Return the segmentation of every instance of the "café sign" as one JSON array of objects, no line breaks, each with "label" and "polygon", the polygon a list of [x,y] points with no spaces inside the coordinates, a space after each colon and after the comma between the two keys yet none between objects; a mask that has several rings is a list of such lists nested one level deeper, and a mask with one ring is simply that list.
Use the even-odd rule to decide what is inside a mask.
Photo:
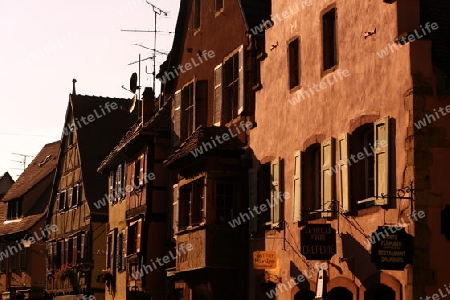
[{"label": "caf\u00e9 sign", "polygon": [[376,265],[377,269],[384,270],[403,270],[406,265],[412,262],[411,248],[412,244],[411,240],[411,236],[406,233],[405,228],[399,228],[395,226],[379,226],[377,230],[372,235],[372,249],[371,254],[372,262]]},{"label": "caf\u00e9 sign", "polygon": [[336,254],[336,232],[331,226],[331,224],[308,224],[302,229],[300,233],[301,253],[305,256],[307,260],[330,260],[333,255]]},{"label": "caf\u00e9 sign", "polygon": [[277,259],[276,252],[274,251],[254,251],[253,254],[253,265],[254,269],[273,269],[277,267]]}]

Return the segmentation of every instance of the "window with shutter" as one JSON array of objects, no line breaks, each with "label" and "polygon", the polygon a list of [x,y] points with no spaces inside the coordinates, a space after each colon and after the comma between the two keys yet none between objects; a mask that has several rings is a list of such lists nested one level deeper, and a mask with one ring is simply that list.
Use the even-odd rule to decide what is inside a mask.
[{"label": "window with shutter", "polygon": [[302,205],[305,212],[305,216],[309,218],[316,218],[321,216],[321,211],[323,210],[321,184],[322,177],[321,176],[322,171],[321,152],[321,143],[316,143],[309,146],[302,154],[302,186],[302,190],[304,201]]},{"label": "window with shutter", "polygon": [[326,218],[335,217],[335,209],[334,205],[335,197],[335,174],[331,168],[334,167],[334,138],[330,138],[322,142],[321,161],[321,197],[322,217]]},{"label": "window with shutter", "polygon": [[112,265],[112,261],[113,245],[113,232],[110,232],[107,237],[106,250],[106,269],[111,269]]},{"label": "window with shutter", "polygon": [[374,164],[374,175],[375,203],[377,205],[387,205],[389,202],[389,198],[383,198],[382,195],[389,195],[389,150],[390,136],[389,117],[386,117],[379,120],[374,123],[374,143],[375,147]]},{"label": "window with shutter", "polygon": [[175,147],[179,145],[181,140],[181,90],[179,90],[175,92],[174,98],[174,102],[173,107],[174,107],[173,128],[173,146]]},{"label": "window with shutter", "polygon": [[125,230],[122,231],[122,245],[123,245],[121,249],[122,260],[121,261],[121,270],[126,270],[126,258],[128,254],[127,251],[127,241],[128,231],[128,227],[126,227]]},{"label": "window with shutter", "polygon": [[182,88],[181,95],[181,125],[182,123],[181,131],[181,141],[183,141],[191,134],[192,134],[195,129],[195,96],[194,81]]},{"label": "window with shutter", "polygon": [[226,224],[233,219],[233,184],[225,182],[216,182],[215,188],[216,210],[216,224]]},{"label": "window with shutter", "polygon": [[77,205],[81,205],[82,203],[82,186],[83,185],[79,184],[77,186]]},{"label": "window with shutter", "polygon": [[[258,195],[257,191],[258,187],[257,177],[257,173],[256,169],[253,168],[248,170],[248,181],[249,187],[248,185],[249,201],[249,206],[252,210],[254,206],[258,206]],[[255,216],[254,218],[250,219],[249,224],[249,229],[250,233],[252,233],[257,232],[258,228],[257,229],[258,221],[258,217]]]},{"label": "window with shutter", "polygon": [[302,155],[301,151],[295,151],[294,156],[293,189],[293,222],[296,223],[302,221],[302,181],[301,183],[302,177]]},{"label": "window with shutter", "polygon": [[[226,60],[223,65],[223,92],[222,115],[222,123],[225,124],[229,122],[238,115],[238,111],[242,108],[240,106],[243,102],[243,98],[241,98],[242,92],[243,94],[243,89],[240,89],[240,66],[240,61],[241,51],[233,55]],[[241,84],[242,88],[244,86]]]},{"label": "window with shutter", "polygon": [[67,258],[67,263],[73,264],[73,238],[68,238],[70,239],[66,240]]},{"label": "window with shutter", "polygon": [[125,160],[122,165],[122,184],[121,182],[122,190],[121,199],[124,199],[126,197],[127,183],[127,163]]},{"label": "window with shutter", "polygon": [[339,135],[338,139],[339,149],[337,155],[337,166],[339,174],[339,198],[341,210],[345,213],[351,211],[350,190],[350,172],[348,164],[349,152],[349,133],[344,133]]},{"label": "window with shutter", "polygon": [[223,73],[222,68],[222,64],[220,64],[214,68],[214,95],[213,124],[216,126],[220,126],[222,122],[221,118],[222,114],[222,79]]},{"label": "window with shutter", "polygon": [[123,252],[123,232],[118,232],[117,235],[117,242],[116,253],[117,269],[118,271],[122,271],[123,261],[124,257]]}]

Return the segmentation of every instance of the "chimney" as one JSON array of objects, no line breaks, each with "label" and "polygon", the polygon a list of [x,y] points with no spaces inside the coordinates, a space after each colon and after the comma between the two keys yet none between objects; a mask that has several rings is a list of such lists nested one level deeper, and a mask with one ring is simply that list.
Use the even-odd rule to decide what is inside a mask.
[{"label": "chimney", "polygon": [[72,95],[76,95],[76,89],[75,85],[77,81],[78,80],[74,79],[72,80],[73,84],[73,88]]},{"label": "chimney", "polygon": [[153,115],[155,104],[155,95],[153,89],[150,87],[146,87],[143,92],[142,107],[141,120],[142,124],[143,124],[149,120]]}]

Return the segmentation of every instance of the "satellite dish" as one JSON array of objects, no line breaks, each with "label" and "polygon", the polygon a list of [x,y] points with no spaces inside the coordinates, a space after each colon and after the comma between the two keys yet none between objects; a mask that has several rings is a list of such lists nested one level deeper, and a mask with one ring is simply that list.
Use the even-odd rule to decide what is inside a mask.
[{"label": "satellite dish", "polygon": [[130,89],[134,94],[139,87],[137,86],[137,82],[138,78],[137,73],[133,73],[131,76],[130,81]]}]

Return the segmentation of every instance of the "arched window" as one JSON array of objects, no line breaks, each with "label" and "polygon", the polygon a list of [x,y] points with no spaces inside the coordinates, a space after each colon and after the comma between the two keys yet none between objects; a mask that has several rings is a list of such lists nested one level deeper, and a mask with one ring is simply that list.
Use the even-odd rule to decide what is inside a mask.
[{"label": "arched window", "polygon": [[394,290],[387,286],[383,284],[379,284],[374,286],[373,286],[366,291],[365,291],[364,295],[364,299],[367,300],[376,300],[380,299],[387,300],[395,300],[395,294]]},{"label": "arched window", "polygon": [[351,292],[347,289],[343,287],[335,287],[329,292],[328,293],[326,299],[329,300],[352,300],[353,298],[353,293]]}]

